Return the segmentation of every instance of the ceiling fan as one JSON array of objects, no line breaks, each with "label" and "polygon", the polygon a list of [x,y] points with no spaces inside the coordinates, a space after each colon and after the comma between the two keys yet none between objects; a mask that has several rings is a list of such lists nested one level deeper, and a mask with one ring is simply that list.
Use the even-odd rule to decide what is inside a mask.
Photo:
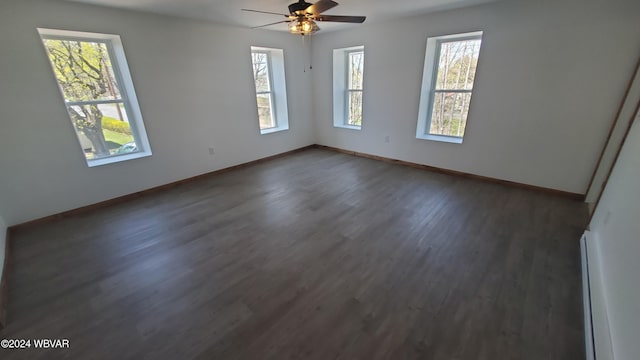
[{"label": "ceiling fan", "polygon": [[290,14],[283,14],[272,12],[248,9],[241,9],[244,11],[268,14],[284,16],[287,20],[280,21],[259,26],[253,28],[260,28],[283,23],[289,23],[289,31],[294,34],[309,35],[321,30],[315,22],[331,22],[354,23],[363,23],[367,17],[361,16],[322,15],[322,13],[338,5],[337,2],[330,0],[320,0],[313,4],[300,0],[298,2],[290,4],[288,7]]}]

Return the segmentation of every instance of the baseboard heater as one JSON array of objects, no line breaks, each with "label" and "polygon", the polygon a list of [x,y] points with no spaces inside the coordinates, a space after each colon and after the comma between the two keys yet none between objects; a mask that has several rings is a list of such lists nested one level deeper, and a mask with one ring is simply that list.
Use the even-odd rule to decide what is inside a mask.
[{"label": "baseboard heater", "polygon": [[586,360],[595,360],[596,358],[595,352],[594,335],[593,314],[591,290],[590,281],[589,264],[588,239],[589,233],[587,230],[583,235],[580,242],[581,246],[582,272],[583,305],[584,311],[584,323],[586,354]]}]

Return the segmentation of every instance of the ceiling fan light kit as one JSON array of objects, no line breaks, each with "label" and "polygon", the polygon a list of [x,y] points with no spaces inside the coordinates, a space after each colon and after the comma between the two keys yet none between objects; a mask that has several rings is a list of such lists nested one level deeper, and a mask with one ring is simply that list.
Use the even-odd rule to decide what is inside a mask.
[{"label": "ceiling fan light kit", "polygon": [[271,12],[247,9],[241,9],[245,11],[285,16],[288,20],[281,21],[260,26],[254,27],[255,29],[282,23],[288,23],[289,32],[298,35],[312,35],[320,29],[316,22],[331,22],[354,23],[363,23],[367,17],[361,16],[321,15],[324,12],[338,5],[337,2],[330,0],[320,0],[313,4],[305,2],[304,0],[299,0],[298,2],[290,4],[288,7],[290,14],[280,14]]},{"label": "ceiling fan light kit", "polygon": [[310,35],[316,32],[320,29],[314,20],[306,19],[301,21],[296,21],[290,22],[288,26],[289,28],[289,32],[293,34],[302,35]]}]

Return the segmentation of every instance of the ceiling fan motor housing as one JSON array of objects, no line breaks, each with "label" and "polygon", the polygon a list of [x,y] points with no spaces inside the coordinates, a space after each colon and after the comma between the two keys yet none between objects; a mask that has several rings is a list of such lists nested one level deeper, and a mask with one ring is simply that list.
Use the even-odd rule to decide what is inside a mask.
[{"label": "ceiling fan motor housing", "polygon": [[308,7],[312,5],[311,3],[308,3],[303,0],[300,0],[297,2],[289,5],[288,8],[291,14],[295,14],[297,15],[303,13]]}]

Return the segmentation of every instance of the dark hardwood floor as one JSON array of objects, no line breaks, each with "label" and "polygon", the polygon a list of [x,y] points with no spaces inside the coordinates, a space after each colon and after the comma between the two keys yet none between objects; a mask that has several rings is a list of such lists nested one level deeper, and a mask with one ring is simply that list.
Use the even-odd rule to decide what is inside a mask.
[{"label": "dark hardwood floor", "polygon": [[584,203],[537,192],[461,178],[316,149],[210,177],[124,203],[14,232],[10,257],[8,323],[0,338],[21,339],[69,339],[70,349],[0,350],[1,359],[475,359],[584,359],[579,240],[588,218]]}]

